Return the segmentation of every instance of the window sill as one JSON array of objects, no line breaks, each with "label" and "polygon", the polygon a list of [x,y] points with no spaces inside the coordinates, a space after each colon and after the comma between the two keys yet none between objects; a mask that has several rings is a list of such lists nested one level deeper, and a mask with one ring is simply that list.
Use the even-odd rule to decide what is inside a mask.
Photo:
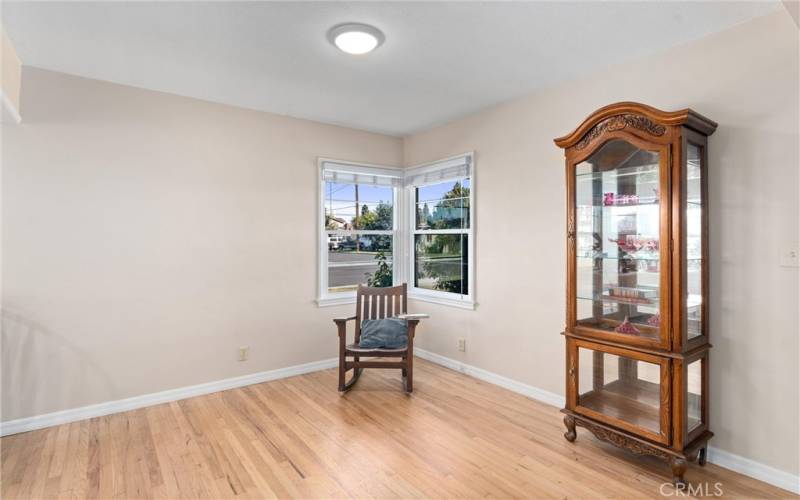
[{"label": "window sill", "polygon": [[471,300],[466,300],[444,297],[435,296],[424,294],[409,292],[408,297],[410,300],[414,300],[463,309],[468,310],[474,310],[477,304]]},{"label": "window sill", "polygon": [[320,298],[316,299],[317,307],[328,307],[351,304],[356,304],[356,295],[350,295],[342,297],[332,297]]},{"label": "window sill", "polygon": [[[441,305],[467,310],[475,310],[477,304],[473,301],[463,300],[444,297],[439,297],[415,293],[408,293],[408,299],[413,300]],[[332,307],[341,305],[356,304],[356,299],[355,295],[342,297],[329,297],[316,299],[317,307]]]}]

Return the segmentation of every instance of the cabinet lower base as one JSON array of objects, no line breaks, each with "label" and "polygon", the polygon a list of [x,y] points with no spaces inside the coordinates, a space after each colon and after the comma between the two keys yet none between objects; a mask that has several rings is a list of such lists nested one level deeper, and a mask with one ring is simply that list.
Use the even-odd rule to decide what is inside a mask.
[{"label": "cabinet lower base", "polygon": [[685,486],[684,475],[688,466],[688,462],[696,461],[701,466],[705,465],[707,442],[714,434],[707,430],[681,451],[676,450],[653,443],[628,433],[601,423],[567,409],[561,409],[565,414],[564,421],[567,431],[564,436],[569,442],[574,442],[577,437],[576,426],[583,427],[590,431],[596,438],[640,455],[652,455],[668,461],[672,472],[673,483],[677,486]]}]

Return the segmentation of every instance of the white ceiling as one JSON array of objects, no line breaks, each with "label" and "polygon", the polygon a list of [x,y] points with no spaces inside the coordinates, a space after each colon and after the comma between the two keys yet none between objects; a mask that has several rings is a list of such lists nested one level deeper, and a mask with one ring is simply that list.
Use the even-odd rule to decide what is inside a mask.
[{"label": "white ceiling", "polygon": [[[99,79],[218,102],[395,135],[409,134],[572,78],[695,39],[781,8],[780,2],[619,2],[526,3],[472,2],[275,2],[253,3],[211,2],[53,2],[2,2],[3,22],[24,64]],[[352,56],[339,52],[326,41],[326,31],[335,24],[352,21],[373,24],[385,32],[386,43],[368,56]]]}]

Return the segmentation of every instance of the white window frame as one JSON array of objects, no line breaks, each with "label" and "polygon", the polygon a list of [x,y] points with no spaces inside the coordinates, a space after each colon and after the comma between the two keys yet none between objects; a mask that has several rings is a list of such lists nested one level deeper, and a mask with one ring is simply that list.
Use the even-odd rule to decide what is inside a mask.
[{"label": "white window frame", "polygon": [[[475,215],[475,164],[473,151],[411,168],[405,171],[407,178],[404,197],[407,205],[407,214],[406,235],[402,235],[407,242],[408,270],[406,275],[409,286],[409,298],[429,302],[457,307],[471,310],[475,308]],[[458,294],[450,292],[419,288],[414,286],[415,270],[415,237],[420,234],[465,234],[468,238],[467,251],[468,285],[467,294]],[[416,227],[416,199],[415,192],[416,188],[466,178],[470,179],[470,188],[469,229],[459,229],[419,230]],[[461,163],[467,163],[469,171],[468,175],[446,176],[437,178],[436,173],[445,172],[453,166]],[[413,177],[424,176],[430,174],[431,180],[420,182],[413,182]]]},{"label": "white window frame", "polygon": [[324,173],[327,167],[346,174],[397,177],[402,185],[403,172],[401,168],[339,160],[319,157],[318,162],[318,205],[317,209],[318,257],[318,293],[316,303],[321,307],[354,303],[356,299],[356,291],[328,292],[328,234],[347,235],[392,235],[392,252],[393,284],[402,283],[401,269],[401,252],[403,245],[400,227],[400,208],[402,187],[393,187],[393,230],[327,230],[325,226],[325,184]]},{"label": "white window frame", "polygon": [[[474,153],[469,152],[407,169],[319,157],[318,162],[318,205],[317,209],[318,271],[318,292],[316,302],[321,307],[355,303],[356,291],[328,292],[328,234],[349,235],[357,234],[391,235],[393,239],[392,249],[393,285],[408,283],[409,298],[429,302],[472,310],[476,307],[475,296],[476,275],[475,270],[475,203],[476,183]],[[387,176],[399,179],[399,186],[393,188],[393,230],[338,230],[330,231],[325,228],[325,184],[324,173],[327,166],[347,175]],[[468,293],[464,295],[448,292],[414,287],[415,265],[415,238],[416,234],[466,234],[468,238]],[[415,188],[459,179],[470,178],[470,227],[466,229],[416,230],[416,211]],[[468,166],[468,175],[448,176],[449,172],[456,166],[465,162]],[[429,179],[414,182],[421,177]]]}]

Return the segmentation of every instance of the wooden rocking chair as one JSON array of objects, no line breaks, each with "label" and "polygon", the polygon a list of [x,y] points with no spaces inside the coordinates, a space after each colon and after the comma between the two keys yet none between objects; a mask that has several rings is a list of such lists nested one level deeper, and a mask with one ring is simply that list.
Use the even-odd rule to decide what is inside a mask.
[{"label": "wooden rocking chair", "polygon": [[[407,284],[392,287],[378,288],[359,285],[357,292],[356,315],[351,317],[333,319],[337,326],[339,341],[339,379],[338,390],[342,392],[349,390],[358,380],[364,368],[380,368],[401,369],[406,392],[410,393],[413,389],[413,345],[415,329],[420,319],[428,316],[424,314],[407,315]],[[393,349],[377,348],[361,348],[359,344],[361,331],[361,322],[366,319],[381,319],[387,317],[399,317],[407,320],[408,334],[408,342],[406,347]],[[355,319],[355,336],[354,343],[347,345],[346,340],[346,323]],[[401,358],[393,361],[361,360],[362,356],[372,358]],[[355,370],[349,382],[345,382],[346,371]],[[347,360],[352,357],[352,361]]]}]

